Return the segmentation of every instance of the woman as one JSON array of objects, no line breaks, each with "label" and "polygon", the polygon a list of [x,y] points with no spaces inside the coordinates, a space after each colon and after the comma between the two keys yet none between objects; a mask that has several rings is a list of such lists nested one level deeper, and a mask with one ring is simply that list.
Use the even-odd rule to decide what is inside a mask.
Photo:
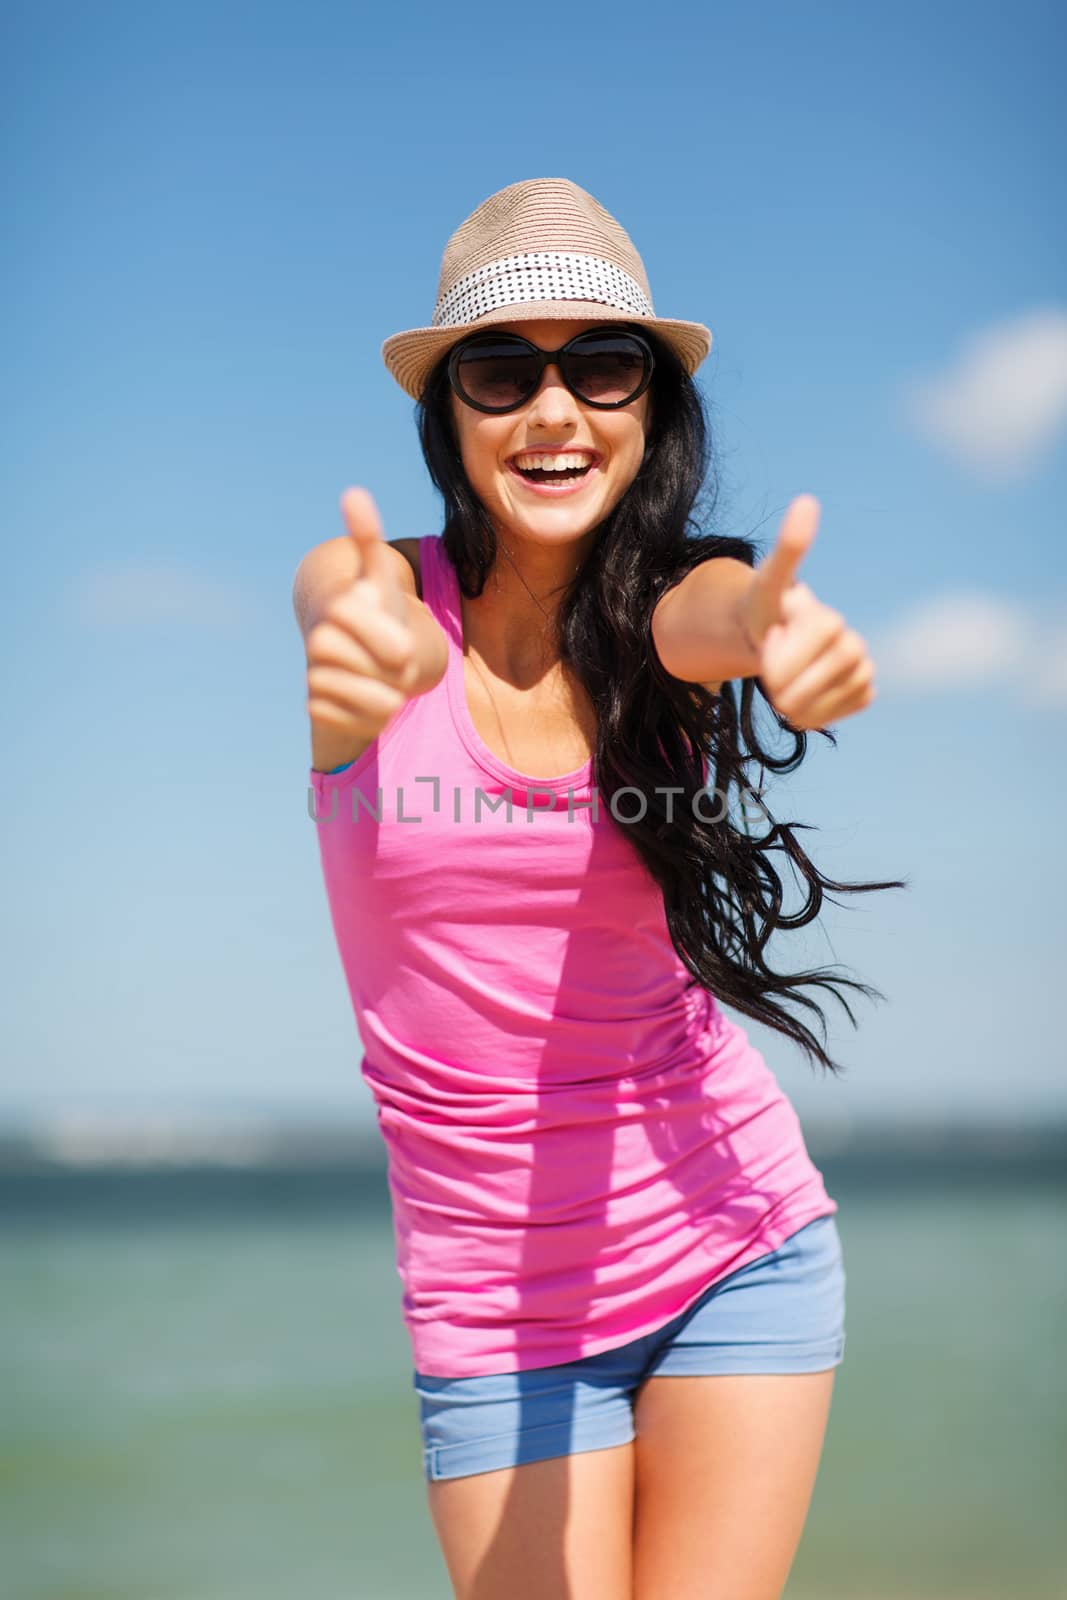
[{"label": "woman", "polygon": [[[844,1271],[832,1200],[806,1151],[797,1117],[770,1069],[720,1003],[774,1026],[835,1072],[823,1044],[789,1005],[825,1019],[805,991],[870,988],[824,969],[783,975],[768,960],[768,935],[812,921],[826,891],[888,887],[829,881],[750,790],[753,763],[784,773],[802,760],[806,733],[866,709],[875,694],[865,642],[795,577],[815,532],[818,504],[804,495],[791,504],[772,552],[758,567],[749,541],[687,531],[708,467],[704,414],[691,377],[712,343],[705,326],[655,317],[642,261],[622,227],[582,188],[558,179],[516,183],[485,200],[446,245],[432,326],[396,335],[382,346],[387,368],[418,403],[421,448],[447,511],[442,535],[385,542],[371,495],[354,488],[341,497],[348,532],[304,557],[293,591],[306,648],[313,804],[331,913],[389,1159],[389,1180],[431,1515],[457,1597],[770,1600],[782,1592],[808,1509],[844,1339]],[[753,718],[759,691],[792,745],[785,756],[764,748]],[[785,853],[807,890],[805,905],[787,914],[774,853]]]}]

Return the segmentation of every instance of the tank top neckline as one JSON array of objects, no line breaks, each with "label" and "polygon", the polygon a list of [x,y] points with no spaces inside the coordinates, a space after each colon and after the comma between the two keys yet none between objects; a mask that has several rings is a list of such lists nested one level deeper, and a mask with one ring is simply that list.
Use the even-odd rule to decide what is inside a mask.
[{"label": "tank top neckline", "polygon": [[590,786],[593,764],[591,756],[577,769],[552,777],[537,777],[522,773],[499,758],[482,740],[476,729],[468,707],[464,675],[464,648],[461,601],[458,578],[443,545],[443,535],[437,534],[420,539],[420,564],[422,573],[429,577],[433,592],[426,599],[429,608],[437,614],[448,640],[447,693],[453,723],[471,758],[492,776],[511,786],[551,791],[584,790]]}]

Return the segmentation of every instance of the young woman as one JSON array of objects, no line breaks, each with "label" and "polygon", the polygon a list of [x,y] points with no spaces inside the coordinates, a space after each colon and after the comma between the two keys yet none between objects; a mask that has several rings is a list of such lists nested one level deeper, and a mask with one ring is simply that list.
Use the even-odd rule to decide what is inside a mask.
[{"label": "young woman", "polygon": [[[772,962],[767,940],[817,916],[825,891],[885,888],[822,877],[787,824],[773,820],[752,789],[756,765],[791,772],[803,758],[806,735],[869,707],[874,672],[863,640],[796,578],[816,530],[818,504],[808,495],[792,501],[772,550],[760,564],[747,539],[690,532],[691,512],[708,474],[707,426],[693,375],[712,337],[701,324],[656,318],[640,256],[619,224],[587,193],[565,179],[513,184],[483,202],[446,245],[432,326],[393,336],[382,348],[387,368],[415,400],[427,470],[446,503],[442,534],[385,542],[373,499],[357,488],[341,497],[348,532],[313,549],[300,563],[293,599],[305,642],[312,748],[310,795],[337,941],[387,1153],[404,1312],[413,1358],[430,1512],[456,1596],[481,1600],[774,1600],[783,1590],[812,1497],[836,1369],[844,1350],[844,1280],[834,1202],[809,1158],[795,1110],[724,1005],[771,1025],[826,1069],[825,1018],[808,990],[877,992],[829,969],[784,973]],[[804,903],[789,911],[776,859],[785,856],[805,891]],[[756,726],[757,693],[788,748],[776,754]],[[794,1008],[823,1024],[822,1042]]]}]

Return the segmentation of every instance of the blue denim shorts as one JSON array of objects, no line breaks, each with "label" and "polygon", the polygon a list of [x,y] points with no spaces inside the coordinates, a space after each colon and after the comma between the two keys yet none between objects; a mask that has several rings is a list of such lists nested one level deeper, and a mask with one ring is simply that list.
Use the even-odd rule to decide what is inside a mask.
[{"label": "blue denim shorts", "polygon": [[660,1329],[626,1344],[570,1363],[501,1374],[449,1378],[414,1372],[413,1385],[418,1395],[425,1478],[434,1480],[458,1477],[553,1457],[628,1443],[635,1438],[633,1403],[638,1386],[650,1376],[824,1371],[842,1362],[845,1343],[845,1269],[836,1219],[832,1213],[806,1224],[774,1250],[714,1283],[694,1304]]}]

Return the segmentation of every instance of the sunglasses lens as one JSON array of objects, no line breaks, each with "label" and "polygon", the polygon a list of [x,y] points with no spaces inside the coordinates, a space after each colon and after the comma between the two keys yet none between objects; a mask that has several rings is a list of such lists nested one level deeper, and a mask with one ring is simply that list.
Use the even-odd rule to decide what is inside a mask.
[{"label": "sunglasses lens", "polygon": [[521,342],[503,336],[474,343],[462,349],[457,366],[457,377],[463,392],[470,400],[491,409],[512,407],[522,403],[536,388],[539,374],[537,361]]},{"label": "sunglasses lens", "polygon": [[[562,357],[563,374],[578,397],[599,405],[621,405],[637,394],[645,382],[650,359],[643,343],[624,332],[592,331],[575,337]],[[540,380],[540,364],[522,341],[506,335],[477,339],[460,349],[454,373],[465,398],[489,410],[505,410],[519,406],[535,392]]]},{"label": "sunglasses lens", "polygon": [[575,340],[563,358],[566,377],[580,396],[588,401],[607,405],[624,403],[640,389],[646,376],[647,358],[644,346],[638,340],[623,333],[599,333],[592,331]]}]

